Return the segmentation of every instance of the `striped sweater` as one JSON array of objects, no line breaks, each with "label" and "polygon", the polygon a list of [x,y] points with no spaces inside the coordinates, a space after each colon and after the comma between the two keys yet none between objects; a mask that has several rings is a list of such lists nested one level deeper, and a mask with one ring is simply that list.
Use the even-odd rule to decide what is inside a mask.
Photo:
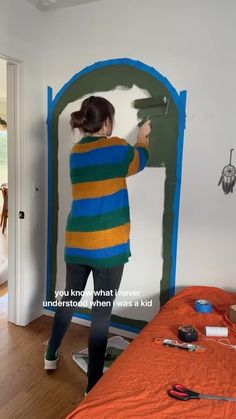
[{"label": "striped sweater", "polygon": [[72,186],[72,205],[67,221],[65,237],[65,262],[70,263],[75,263],[87,265],[99,268],[109,268],[126,263],[131,255],[129,238],[130,232],[130,220],[128,194],[126,182],[126,177],[141,171],[146,166],[148,158],[148,151],[146,145],[137,142],[134,147],[130,145],[123,139],[112,137],[108,139],[103,137],[84,137],[81,141],[73,146],[70,156],[70,174]]}]

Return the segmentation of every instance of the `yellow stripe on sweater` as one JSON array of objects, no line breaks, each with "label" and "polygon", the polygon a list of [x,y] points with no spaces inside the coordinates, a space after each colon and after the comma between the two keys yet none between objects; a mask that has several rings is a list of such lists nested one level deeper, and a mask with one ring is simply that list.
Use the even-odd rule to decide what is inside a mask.
[{"label": "yellow stripe on sweater", "polygon": [[130,176],[137,173],[139,170],[139,154],[137,150],[135,150],[134,153],[134,157],[129,166],[128,171],[128,176]]},{"label": "yellow stripe on sweater", "polygon": [[130,176],[137,173],[139,170],[139,165],[140,163],[139,158],[139,154],[137,150],[135,150],[136,147],[142,147],[148,151],[148,146],[145,144],[140,142],[136,142],[135,147],[134,145],[134,157],[129,166],[128,173],[127,175]]},{"label": "yellow stripe on sweater", "polygon": [[73,199],[81,199],[101,197],[115,193],[122,189],[126,189],[126,182],[125,178],[113,178],[115,179],[110,179],[98,181],[80,183],[72,185],[72,193]]},{"label": "yellow stripe on sweater", "polygon": [[135,145],[135,147],[142,147],[147,150],[149,150],[149,146],[147,144],[140,142],[136,142]]},{"label": "yellow stripe on sweater", "polygon": [[74,248],[91,249],[98,249],[115,246],[120,244],[125,243],[129,240],[130,224],[128,223],[121,226],[106,230],[102,230],[93,232],[66,232],[65,235],[66,246]]},{"label": "yellow stripe on sweater", "polygon": [[117,137],[112,137],[110,138],[104,138],[94,141],[86,143],[80,143],[80,142],[74,145],[72,149],[72,153],[76,153],[77,152],[81,153],[91,151],[100,148],[111,146],[122,145],[127,146],[127,142],[123,139],[121,139]]}]

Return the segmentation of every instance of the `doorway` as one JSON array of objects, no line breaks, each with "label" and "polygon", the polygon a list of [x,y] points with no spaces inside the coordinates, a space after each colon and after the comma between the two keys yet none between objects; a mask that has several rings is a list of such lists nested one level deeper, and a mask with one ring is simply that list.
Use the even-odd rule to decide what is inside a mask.
[{"label": "doorway", "polygon": [[[3,90],[5,93],[5,100],[3,108],[2,122],[0,129],[3,144],[1,149],[2,151],[0,171],[0,186],[3,184],[0,192],[2,197],[0,204],[0,212],[4,216],[0,228],[0,255],[3,259],[5,266],[2,276],[2,285],[0,284],[0,315],[1,313],[1,301],[2,305],[3,314],[2,318],[16,324],[21,324],[23,305],[22,301],[23,279],[22,271],[23,267],[23,261],[21,245],[22,229],[19,219],[19,211],[21,203],[23,171],[22,157],[23,151],[23,64],[22,62],[0,54],[0,69],[2,73],[3,85]],[[5,197],[5,209],[3,192],[7,192],[7,197]]]},{"label": "doorway", "polygon": [[8,288],[8,167],[7,134],[7,65],[6,60],[0,59],[0,221],[1,219],[0,226],[0,310],[1,318],[7,318]]}]

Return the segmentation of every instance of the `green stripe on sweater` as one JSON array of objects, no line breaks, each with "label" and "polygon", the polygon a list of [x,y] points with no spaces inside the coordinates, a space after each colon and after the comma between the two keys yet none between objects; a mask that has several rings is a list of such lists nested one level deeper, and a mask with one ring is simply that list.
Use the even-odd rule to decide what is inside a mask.
[{"label": "green stripe on sweater", "polygon": [[77,168],[71,169],[71,180],[72,184],[85,182],[103,180],[111,178],[121,177],[125,177],[127,174],[128,168],[133,156],[134,152],[132,147],[128,148],[126,156],[124,160],[120,163],[116,164],[102,165],[86,166],[81,168]]},{"label": "green stripe on sweater", "polygon": [[65,255],[65,262],[74,264],[73,263],[77,264],[78,263],[80,264],[92,266],[98,268],[111,268],[115,266],[118,266],[127,262],[128,262],[128,259],[131,255],[131,253],[127,254],[128,253],[124,253],[108,258],[96,259],[77,256],[73,256]]},{"label": "green stripe on sweater", "polygon": [[104,230],[116,227],[130,222],[129,211],[129,207],[124,207],[112,212],[100,214],[95,216],[86,216],[72,217],[71,215],[68,217],[66,230],[68,231],[75,232],[79,231],[84,232],[96,231],[100,230]]}]

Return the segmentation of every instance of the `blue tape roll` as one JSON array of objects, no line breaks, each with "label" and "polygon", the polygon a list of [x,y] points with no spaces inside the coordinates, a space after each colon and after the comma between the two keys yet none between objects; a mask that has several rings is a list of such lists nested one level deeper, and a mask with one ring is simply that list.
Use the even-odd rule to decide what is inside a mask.
[{"label": "blue tape roll", "polygon": [[205,300],[196,300],[195,302],[195,306],[194,306],[196,311],[202,313],[208,313],[212,312],[212,305],[209,301]]}]

